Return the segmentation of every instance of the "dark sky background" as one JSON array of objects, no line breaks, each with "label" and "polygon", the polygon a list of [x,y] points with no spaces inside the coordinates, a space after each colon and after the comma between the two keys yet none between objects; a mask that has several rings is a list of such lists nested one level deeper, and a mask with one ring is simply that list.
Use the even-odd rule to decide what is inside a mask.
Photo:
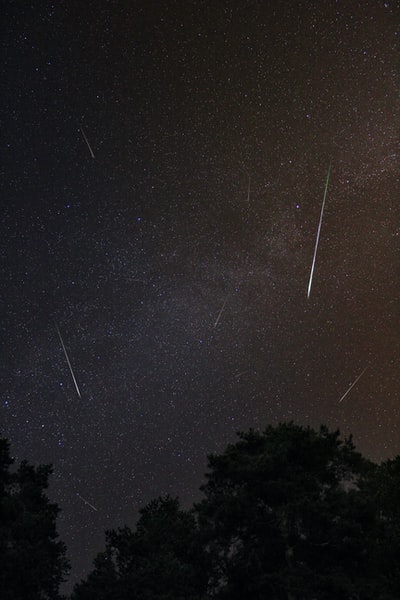
[{"label": "dark sky background", "polygon": [[[400,453],[399,372],[400,345],[399,62],[400,3],[394,1],[170,0],[164,1],[4,1],[1,6],[1,340],[1,433],[10,440],[15,459],[55,465],[48,495],[63,508],[57,526],[74,563],[71,583],[85,575],[95,554],[104,547],[104,529],[135,523],[139,507],[161,494],[179,495],[185,507],[198,498],[208,453],[223,450],[239,430],[290,420],[317,428],[322,422],[346,435],[352,432],[357,448],[377,462]],[[307,292],[328,167],[332,164],[310,298]],[[80,392],[75,387],[57,330],[58,327]],[[357,384],[339,401],[360,374]]]}]

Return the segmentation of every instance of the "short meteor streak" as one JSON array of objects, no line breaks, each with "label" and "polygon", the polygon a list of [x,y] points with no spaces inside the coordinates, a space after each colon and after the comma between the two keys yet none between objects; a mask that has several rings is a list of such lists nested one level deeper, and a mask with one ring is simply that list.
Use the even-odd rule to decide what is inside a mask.
[{"label": "short meteor streak", "polygon": [[95,507],[89,502],[85,499],[78,493],[77,492],[77,496],[87,505],[95,511],[97,511],[99,510]]},{"label": "short meteor streak", "polygon": [[248,203],[250,202],[250,198],[251,182],[251,177],[249,176],[248,186],[247,195],[247,201]]},{"label": "short meteor streak", "polygon": [[95,156],[89,142],[85,133],[83,129],[84,128],[80,128],[80,130],[85,141],[87,145],[91,155],[94,160]]},{"label": "short meteor streak", "polygon": [[357,383],[363,375],[367,369],[368,367],[367,365],[361,373],[354,381],[350,386],[343,396],[340,398],[339,403],[341,403],[344,399],[350,392],[352,389]]},{"label": "short meteor streak", "polygon": [[214,328],[216,328],[219,322],[224,309],[227,302],[228,298],[230,294],[228,294],[225,299],[223,304],[219,312],[216,320],[214,324]]},{"label": "short meteor streak", "polygon": [[81,394],[74,374],[64,343],[59,329],[58,326],[56,328],[58,333],[63,350],[65,355],[70,372],[78,394],[79,398],[81,398]]},{"label": "short meteor streak", "polygon": [[249,372],[249,370],[244,370],[246,371],[242,371],[236,374],[235,377],[237,380],[241,378],[240,377]]},{"label": "short meteor streak", "polygon": [[311,289],[314,270],[317,252],[318,247],[323,215],[325,204],[331,169],[331,165],[329,165],[328,171],[326,179],[324,195],[323,200],[320,217],[317,233],[315,246],[312,264],[309,281],[307,296],[308,299],[310,296]]}]

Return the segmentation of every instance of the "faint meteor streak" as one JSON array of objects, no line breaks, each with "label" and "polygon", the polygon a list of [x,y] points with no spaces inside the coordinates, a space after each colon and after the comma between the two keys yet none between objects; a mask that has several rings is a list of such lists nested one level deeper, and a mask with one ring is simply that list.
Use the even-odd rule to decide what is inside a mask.
[{"label": "faint meteor streak", "polygon": [[317,233],[315,246],[313,258],[308,287],[307,298],[311,297],[310,296],[311,289],[314,270],[319,240],[321,228],[324,209],[329,181],[331,168],[331,164],[330,163],[326,179],[324,195],[323,200],[320,217]]},{"label": "faint meteor streak", "polygon": [[82,127],[81,126],[80,130],[85,141],[87,145],[89,150],[92,157],[93,158],[95,158],[95,156],[89,142],[85,133]]},{"label": "faint meteor streak", "polygon": [[242,371],[236,374],[235,377],[237,379],[238,379],[245,374],[249,372],[249,370],[244,370],[246,371]]},{"label": "faint meteor streak", "polygon": [[247,201],[249,204],[250,200],[250,196],[251,182],[251,177],[249,176],[248,186],[247,195]]},{"label": "faint meteor streak", "polygon": [[99,510],[95,507],[89,502],[85,499],[78,493],[77,492],[77,496],[86,504],[91,508],[96,511],[98,511]]},{"label": "faint meteor streak", "polygon": [[364,370],[358,376],[350,386],[343,396],[340,398],[339,402],[340,404],[349,393],[352,389],[357,383],[363,375],[364,374],[368,367],[368,366],[364,368]]},{"label": "faint meteor streak", "polygon": [[225,307],[227,301],[230,294],[227,294],[227,295],[221,308],[219,312],[216,320],[214,324],[214,329],[218,324],[220,319],[223,311]]},{"label": "faint meteor streak", "polygon": [[71,375],[77,391],[79,398],[81,398],[81,394],[74,374],[64,343],[59,329],[56,325],[57,332],[59,336],[60,340],[70,371]]}]

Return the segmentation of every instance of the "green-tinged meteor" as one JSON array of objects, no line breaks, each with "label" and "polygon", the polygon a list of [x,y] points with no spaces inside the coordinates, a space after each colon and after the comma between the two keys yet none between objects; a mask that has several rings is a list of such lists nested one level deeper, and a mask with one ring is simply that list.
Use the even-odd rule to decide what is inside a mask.
[{"label": "green-tinged meteor", "polygon": [[311,289],[314,270],[319,240],[322,222],[323,215],[325,204],[330,175],[331,167],[330,163],[326,179],[324,195],[323,200],[320,217],[317,233],[315,246],[313,258],[310,275],[307,296],[308,299],[310,296]]},{"label": "green-tinged meteor", "polygon": [[59,329],[56,325],[56,329],[65,355],[70,372],[79,398],[81,398],[81,394],[74,374],[64,343]]}]

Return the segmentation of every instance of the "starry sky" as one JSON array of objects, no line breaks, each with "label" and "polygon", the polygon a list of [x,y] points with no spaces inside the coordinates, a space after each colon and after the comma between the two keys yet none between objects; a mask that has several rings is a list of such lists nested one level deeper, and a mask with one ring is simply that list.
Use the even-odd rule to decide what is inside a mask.
[{"label": "starry sky", "polygon": [[[399,183],[400,2],[388,0],[231,1],[223,0],[18,1],[6,0],[1,7],[1,209],[0,220],[1,330],[1,434],[9,439],[15,459],[55,465],[48,495],[62,507],[57,527],[69,550],[73,568],[70,584],[86,574],[94,557],[104,546],[104,529],[135,523],[139,508],[161,494],[179,495],[185,507],[198,498],[208,453],[222,451],[239,430],[290,420],[317,428],[321,423],[353,435],[357,448],[376,462],[400,454],[399,369],[400,224]],[[307,291],[329,164],[331,168],[310,296]]]}]

